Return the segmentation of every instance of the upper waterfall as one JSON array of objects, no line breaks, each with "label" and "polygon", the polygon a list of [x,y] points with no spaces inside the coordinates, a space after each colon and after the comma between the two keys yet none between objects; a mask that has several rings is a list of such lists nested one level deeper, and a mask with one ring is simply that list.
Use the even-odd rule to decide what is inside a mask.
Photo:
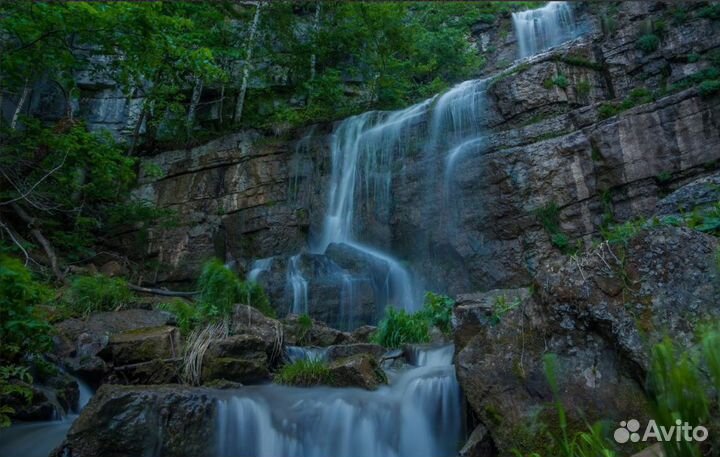
[{"label": "upper waterfall", "polygon": [[520,59],[532,56],[575,37],[578,33],[572,8],[568,2],[553,1],[541,8],[513,13],[512,18],[518,44],[518,55]]}]

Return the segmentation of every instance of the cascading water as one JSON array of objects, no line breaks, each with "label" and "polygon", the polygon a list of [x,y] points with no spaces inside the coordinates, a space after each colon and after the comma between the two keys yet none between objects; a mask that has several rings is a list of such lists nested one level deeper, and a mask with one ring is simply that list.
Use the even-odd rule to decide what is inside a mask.
[{"label": "cascading water", "polygon": [[[371,392],[359,389],[297,388],[274,385],[246,387],[218,400],[217,419],[217,457],[355,457],[362,456],[385,457],[450,457],[456,455],[462,432],[461,419],[461,396],[452,364],[453,346],[432,349],[434,356],[418,356],[417,360],[434,362],[412,368],[400,376],[392,385]],[[420,353],[426,349],[416,349]]]},{"label": "cascading water", "polygon": [[287,269],[287,282],[290,284],[292,292],[292,306],[291,311],[295,314],[303,314],[308,312],[308,281],[303,275],[299,265],[300,255],[290,257]]},{"label": "cascading water", "polygon": [[273,260],[272,256],[268,258],[258,259],[253,262],[249,271],[246,278],[249,281],[256,282],[261,274],[269,270],[272,265]]},{"label": "cascading water", "polygon": [[512,14],[513,23],[518,43],[518,54],[521,59],[535,55],[541,52],[578,36],[578,34],[572,9],[568,2],[553,1],[541,8],[519,12]]},{"label": "cascading water", "polygon": [[62,442],[71,426],[81,410],[86,406],[93,394],[89,386],[80,380],[75,379],[78,384],[79,390],[78,408],[70,414],[60,417],[56,420],[15,424],[8,428],[0,430],[0,456],[47,457],[53,449]]}]

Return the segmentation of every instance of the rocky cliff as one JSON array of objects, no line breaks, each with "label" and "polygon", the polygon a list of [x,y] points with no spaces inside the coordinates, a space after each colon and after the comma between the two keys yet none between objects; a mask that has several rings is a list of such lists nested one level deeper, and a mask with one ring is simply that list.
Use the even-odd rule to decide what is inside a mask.
[{"label": "rocky cliff", "polygon": [[[686,17],[679,21],[676,5],[665,2],[627,2],[617,5],[578,4],[574,9],[582,36],[554,50],[512,65],[507,60],[517,51],[512,31],[499,37],[496,31],[509,27],[509,18],[500,18],[496,29],[478,28],[475,38],[479,46],[495,39],[499,45],[486,70],[477,141],[467,145],[451,171],[445,164],[447,152],[441,143],[431,149],[421,133],[432,129],[429,113],[413,120],[386,170],[390,198],[381,205],[358,198],[355,222],[358,242],[371,242],[405,261],[425,288],[454,293],[527,285],[545,260],[558,254],[551,238],[561,232],[564,246],[588,246],[607,220],[620,222],[652,214],[657,200],[688,182],[713,172],[719,155],[719,98],[701,95],[692,85],[694,75],[710,66],[720,42],[719,23],[699,16],[697,5],[688,5]],[[315,126],[285,138],[269,138],[256,131],[241,132],[189,150],[169,151],[147,159],[164,171],[162,178],[146,178],[138,193],[178,213],[180,226],[152,233],[147,248],[161,263],[153,278],[160,283],[191,281],[203,260],[215,255],[235,263],[242,274],[251,271],[255,259],[273,257],[268,273],[260,278],[282,311],[292,308],[293,293],[287,280],[289,256],[308,249],[321,231],[328,198],[332,159],[329,144],[333,126]],[[340,295],[340,286],[324,277],[310,282],[310,310],[323,317],[330,316],[322,303]],[[549,233],[538,214],[546,208],[557,208],[557,233]],[[303,275],[313,278],[326,262],[308,259]],[[660,40],[655,50],[642,48],[638,41],[650,32]],[[360,287],[362,303],[374,301],[369,285]]]}]

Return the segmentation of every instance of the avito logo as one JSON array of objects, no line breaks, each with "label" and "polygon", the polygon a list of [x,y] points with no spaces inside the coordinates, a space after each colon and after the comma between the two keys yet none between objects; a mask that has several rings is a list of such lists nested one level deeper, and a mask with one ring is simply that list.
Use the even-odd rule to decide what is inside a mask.
[{"label": "avito logo", "polygon": [[654,420],[650,420],[647,425],[641,437],[639,432],[641,427],[639,420],[632,419],[620,422],[620,427],[616,429],[613,436],[616,442],[623,444],[629,441],[633,442],[646,441],[653,439],[659,442],[679,441],[696,441],[701,442],[706,440],[708,436],[708,430],[703,426],[693,426],[688,423],[681,420],[676,420],[676,425],[668,427],[658,425]]}]

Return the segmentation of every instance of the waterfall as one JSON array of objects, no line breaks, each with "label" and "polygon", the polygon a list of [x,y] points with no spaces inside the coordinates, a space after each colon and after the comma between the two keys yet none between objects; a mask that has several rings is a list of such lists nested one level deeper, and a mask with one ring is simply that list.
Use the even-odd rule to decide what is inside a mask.
[{"label": "waterfall", "polygon": [[258,259],[252,262],[250,271],[248,273],[246,279],[252,282],[256,282],[261,274],[269,270],[272,265],[273,257]]},{"label": "waterfall", "polygon": [[298,388],[275,385],[249,386],[237,391],[223,393],[224,397],[219,398],[216,419],[217,442],[216,447],[218,457],[353,457],[362,456],[385,457],[455,457],[457,453],[462,431],[461,395],[451,362],[453,347],[447,346],[438,350],[447,357],[437,356],[437,361],[445,364],[413,368],[404,373],[391,385],[372,391],[320,387]]},{"label": "waterfall", "polygon": [[519,58],[524,58],[535,55],[541,52],[564,42],[577,36],[578,32],[575,23],[572,7],[567,2],[553,1],[541,8],[513,13],[512,17],[518,43]]},{"label": "waterfall", "polygon": [[308,282],[303,275],[300,266],[300,255],[296,255],[291,257],[290,257],[287,269],[287,280],[291,286],[293,299],[292,302],[292,313],[297,314],[308,314]]}]

